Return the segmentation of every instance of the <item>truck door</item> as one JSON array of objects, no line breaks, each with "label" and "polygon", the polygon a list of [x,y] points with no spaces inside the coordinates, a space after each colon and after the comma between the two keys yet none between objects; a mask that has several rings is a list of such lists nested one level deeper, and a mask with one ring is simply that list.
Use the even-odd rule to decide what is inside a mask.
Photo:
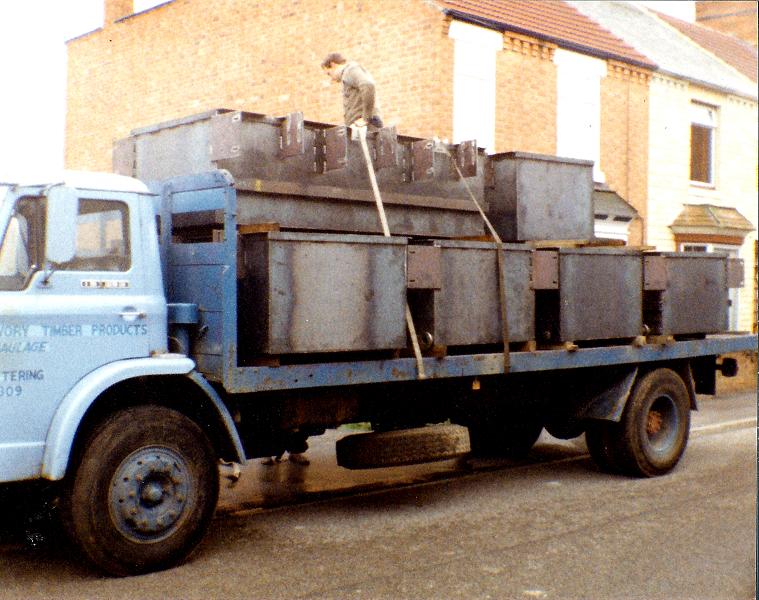
[{"label": "truck door", "polygon": [[[102,365],[123,359],[149,356],[151,351],[165,346],[163,297],[146,293],[140,253],[141,221],[124,193],[121,199],[94,192],[80,192],[75,226],[59,228],[47,219],[54,196],[23,196],[16,199],[0,250],[0,482],[34,477],[40,472],[45,440],[51,420],[63,397],[81,379]],[[58,264],[49,264],[45,258],[46,239],[59,235],[75,236],[75,253],[72,259]]]}]

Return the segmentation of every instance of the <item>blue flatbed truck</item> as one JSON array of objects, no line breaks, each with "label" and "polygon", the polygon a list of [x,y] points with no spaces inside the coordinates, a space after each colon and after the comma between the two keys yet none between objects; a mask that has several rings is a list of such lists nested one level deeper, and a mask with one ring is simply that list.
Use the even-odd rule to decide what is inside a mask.
[{"label": "blue flatbed truck", "polygon": [[[72,540],[98,568],[119,576],[167,568],[185,559],[205,533],[217,504],[220,460],[239,463],[284,452],[293,436],[303,439],[346,422],[370,421],[376,429],[338,448],[338,460],[351,469],[446,458],[466,452],[517,453],[528,451],[544,427],[553,435],[569,438],[585,433],[591,454],[603,469],[641,476],[663,475],[676,465],[687,444],[690,410],[696,409],[696,394],[714,394],[716,371],[734,375],[736,363],[720,355],[757,348],[757,335],[726,333],[689,336],[663,336],[593,343],[473,345],[441,351],[433,346],[416,358],[409,349],[401,317],[390,319],[382,305],[372,307],[371,320],[381,320],[383,331],[401,326],[401,348],[362,351],[341,340],[341,352],[326,351],[312,335],[335,328],[341,336],[354,330],[352,311],[338,290],[331,310],[288,302],[281,313],[274,302],[288,293],[329,301],[337,271],[349,271],[355,243],[374,252],[372,237],[240,230],[239,184],[225,171],[218,170],[148,185],[121,175],[70,173],[60,180],[0,186],[0,483],[42,479],[57,482],[61,517]],[[405,297],[408,238],[383,240],[378,260],[358,252],[358,263],[369,261],[376,286],[396,289],[381,278],[384,267],[397,269]],[[243,275],[253,254],[242,252],[250,238],[267,245],[271,260],[252,280]],[[195,223],[211,215],[217,226],[210,239],[178,236],[172,221]],[[249,313],[267,311],[269,334],[253,350],[241,331],[252,332]],[[424,435],[424,424],[448,422],[469,428],[466,441],[455,427],[443,440]],[[340,259],[308,262],[333,241]],[[416,432],[416,446],[396,443],[398,432]],[[258,285],[268,290],[267,303],[252,303]],[[289,344],[300,344],[306,353],[278,353]],[[473,250],[499,251],[495,244],[482,243]],[[289,271],[308,267],[317,272],[299,276]],[[362,288],[357,301],[374,302]],[[291,337],[280,340],[277,326]]]}]

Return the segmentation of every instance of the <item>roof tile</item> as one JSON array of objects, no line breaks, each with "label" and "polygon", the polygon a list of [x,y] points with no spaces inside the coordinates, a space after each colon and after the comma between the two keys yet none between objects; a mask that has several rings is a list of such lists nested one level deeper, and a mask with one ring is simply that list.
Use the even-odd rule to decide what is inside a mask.
[{"label": "roof tile", "polygon": [[651,60],[583,14],[561,0],[437,0],[438,4],[453,15],[464,19],[469,18],[497,28],[535,36],[573,50],[583,51],[605,58],[611,58],[652,69],[657,67]]},{"label": "roof tile", "polygon": [[757,82],[757,71],[759,67],[757,48],[737,38],[714,30],[705,26],[684,21],[652,10],[660,18],[690,38],[698,44],[754,81]]}]

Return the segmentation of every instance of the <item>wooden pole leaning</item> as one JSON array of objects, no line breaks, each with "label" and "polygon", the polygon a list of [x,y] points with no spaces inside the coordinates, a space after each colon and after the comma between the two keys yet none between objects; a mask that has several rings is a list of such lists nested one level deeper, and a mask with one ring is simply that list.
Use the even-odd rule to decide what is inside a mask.
[{"label": "wooden pole leaning", "polygon": [[456,160],[451,154],[445,146],[443,146],[451,160],[459,177],[460,177],[472,201],[480,214],[496,244],[500,308],[502,328],[502,339],[504,347],[503,351],[504,373],[510,372],[510,358],[509,343],[510,337],[507,318],[508,313],[507,306],[505,272],[503,242],[487,217],[480,204],[477,200],[462,173]]},{"label": "wooden pole leaning", "polygon": [[[383,204],[375,176],[373,164],[366,140],[367,127],[356,127],[363,152],[374,197],[384,236],[391,237]],[[406,301],[405,310],[405,314],[406,322],[414,353],[416,359],[418,376],[419,379],[426,379],[422,355],[408,301]]]}]

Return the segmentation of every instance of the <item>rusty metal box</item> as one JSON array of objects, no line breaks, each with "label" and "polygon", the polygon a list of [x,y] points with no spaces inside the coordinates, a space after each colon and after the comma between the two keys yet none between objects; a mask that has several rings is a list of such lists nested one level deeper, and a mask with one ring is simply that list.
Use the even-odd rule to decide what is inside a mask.
[{"label": "rusty metal box", "polygon": [[665,335],[717,333],[728,330],[728,258],[724,255],[687,252],[662,252],[646,254],[644,258],[644,321],[652,334]]},{"label": "rusty metal box", "polygon": [[573,341],[632,338],[642,333],[642,254],[638,250],[619,248],[564,248],[548,250],[537,250],[535,255],[542,255],[535,261],[545,271],[536,278],[536,334],[539,341],[553,343]]},{"label": "rusty metal box", "polygon": [[406,301],[406,239],[369,236],[272,232],[241,236],[241,257],[238,305],[239,325],[238,342],[243,356],[350,351],[365,351],[402,348],[406,345],[405,305]]},{"label": "rusty metal box", "polygon": [[[115,172],[136,177],[145,181],[154,181],[224,169],[232,175],[238,195],[238,223],[246,225],[278,222],[281,228],[321,232],[382,233],[364,156],[360,144],[344,126],[332,127],[327,124],[305,121],[301,113],[293,113],[281,119],[254,113],[218,110],[134,130],[129,137],[114,144],[113,167]],[[446,238],[474,237],[484,234],[483,220],[469,195],[470,190],[482,205],[485,152],[470,144],[449,145],[440,142],[397,135],[391,128],[368,136],[369,148],[392,235]],[[459,177],[454,165],[454,159],[467,179]],[[221,224],[221,217],[210,214],[209,219]]]},{"label": "rusty metal box", "polygon": [[592,196],[593,192],[592,161],[587,161],[520,152],[508,152],[491,156],[492,177],[485,196],[489,206],[488,215],[503,241],[558,240],[585,240],[593,238],[593,211]]},{"label": "rusty metal box", "polygon": [[[431,292],[425,297],[424,293],[409,294],[417,325],[417,333],[429,332],[434,345],[451,346],[498,344],[503,341],[497,251],[494,243],[457,241],[435,241],[426,254],[426,271],[435,275],[426,278]],[[503,246],[503,272],[506,289],[506,310],[510,342],[522,342],[534,339],[534,296],[530,284],[532,249],[508,244]],[[410,277],[416,269],[411,259],[408,264]],[[423,277],[414,275],[414,281],[424,281]],[[415,246],[409,246],[409,253],[415,252]]]}]

